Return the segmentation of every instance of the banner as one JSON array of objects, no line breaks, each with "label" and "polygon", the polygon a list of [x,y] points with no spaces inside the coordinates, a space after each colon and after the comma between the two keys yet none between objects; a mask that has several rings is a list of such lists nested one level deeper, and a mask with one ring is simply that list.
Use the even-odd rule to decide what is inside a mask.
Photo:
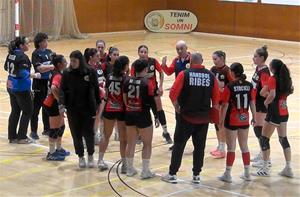
[{"label": "banner", "polygon": [[184,10],[156,10],[149,12],[145,17],[144,22],[146,27],[149,31],[156,32],[178,33],[185,33],[193,31],[196,27],[198,22],[197,17],[192,12]]}]

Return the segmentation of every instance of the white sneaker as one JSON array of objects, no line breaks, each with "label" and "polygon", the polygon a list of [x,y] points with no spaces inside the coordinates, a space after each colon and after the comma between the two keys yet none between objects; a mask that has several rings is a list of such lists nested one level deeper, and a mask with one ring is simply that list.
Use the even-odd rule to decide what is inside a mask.
[{"label": "white sneaker", "polygon": [[126,162],[122,162],[121,170],[121,174],[126,174],[127,172],[127,167]]},{"label": "white sneaker", "polygon": [[[262,168],[264,164],[264,160],[260,160],[258,161],[253,163],[252,166],[258,168]],[[268,164],[269,169],[271,167],[272,167],[271,161],[269,159]]]},{"label": "white sneaker", "polygon": [[142,180],[143,179],[147,179],[155,177],[155,173],[154,173],[149,170],[145,171],[142,171],[140,176]]},{"label": "white sneaker", "polygon": [[270,168],[268,167],[262,166],[264,167],[259,168],[257,172],[252,174],[254,175],[255,176],[269,177],[270,175]]},{"label": "white sneaker", "polygon": [[260,151],[260,153],[255,156],[255,157],[250,160],[252,162],[257,162],[261,160],[263,160],[262,154]]},{"label": "white sneaker", "polygon": [[178,182],[177,180],[177,176],[175,175],[174,175],[167,174],[163,176],[162,175],[161,180],[169,183],[173,183],[174,184]]},{"label": "white sneaker", "polygon": [[200,175],[195,176],[193,175],[192,183],[196,184],[200,184]]},{"label": "white sneaker", "polygon": [[223,181],[228,183],[232,183],[232,178],[230,174],[226,172],[224,172],[224,174],[220,177],[217,178],[221,181]]},{"label": "white sneaker", "polygon": [[251,180],[251,175],[248,173],[244,173],[239,177],[242,179],[246,181],[251,181],[252,179]]},{"label": "white sneaker", "polygon": [[97,131],[94,136],[94,143],[95,145],[99,145],[100,141],[101,138],[100,133],[101,132]]},{"label": "white sneaker", "polygon": [[98,162],[98,168],[100,171],[104,171],[108,169],[108,165],[102,160]]},{"label": "white sneaker", "polygon": [[89,155],[88,158],[88,162],[87,163],[89,168],[94,168],[95,166],[94,162],[94,158],[93,155]]},{"label": "white sneaker", "polygon": [[291,167],[285,167],[282,171],[278,173],[280,176],[285,176],[286,177],[293,178],[294,176],[293,172]]},{"label": "white sneaker", "polygon": [[85,168],[86,166],[86,162],[84,157],[79,157],[79,168]]},{"label": "white sneaker", "polygon": [[126,174],[128,177],[132,177],[137,174],[137,170],[136,169],[132,167],[132,168],[129,169],[128,167],[127,170]]}]

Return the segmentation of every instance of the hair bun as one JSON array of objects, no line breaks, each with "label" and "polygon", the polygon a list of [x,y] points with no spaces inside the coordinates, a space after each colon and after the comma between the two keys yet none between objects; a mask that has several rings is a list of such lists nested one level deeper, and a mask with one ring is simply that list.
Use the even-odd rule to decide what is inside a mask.
[{"label": "hair bun", "polygon": [[263,45],[261,48],[266,51],[267,51],[268,47],[267,45]]}]

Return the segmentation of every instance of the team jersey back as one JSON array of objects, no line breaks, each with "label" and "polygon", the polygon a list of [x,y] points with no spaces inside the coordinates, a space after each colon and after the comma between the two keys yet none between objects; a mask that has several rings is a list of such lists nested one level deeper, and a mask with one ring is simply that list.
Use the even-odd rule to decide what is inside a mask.
[{"label": "team jersey back", "polygon": [[224,91],[224,102],[228,102],[229,106],[227,111],[226,116],[229,120],[230,125],[237,126],[242,126],[249,125],[249,111],[250,101],[255,99],[255,92],[251,83],[247,81],[243,81],[237,80],[239,81],[234,81],[228,84]]},{"label": "team jersey back", "polygon": [[105,111],[110,112],[120,112],[124,111],[123,94],[122,88],[123,86],[124,78],[123,76],[119,77],[116,77],[111,74],[110,74],[107,79],[106,85],[107,93],[107,101],[105,107]]},{"label": "team jersey back", "polygon": [[127,104],[126,102],[126,111],[129,112],[140,112],[149,109],[151,104],[151,99],[153,98],[154,88],[149,82],[147,78],[133,77],[128,77],[124,83],[124,85],[123,90],[126,95]]}]

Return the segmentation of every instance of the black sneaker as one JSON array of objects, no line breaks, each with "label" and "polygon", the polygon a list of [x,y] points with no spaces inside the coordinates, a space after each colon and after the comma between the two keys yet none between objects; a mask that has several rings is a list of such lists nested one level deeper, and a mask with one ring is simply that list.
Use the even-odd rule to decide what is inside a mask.
[{"label": "black sneaker", "polygon": [[30,136],[33,140],[38,140],[39,138],[38,134],[36,132],[32,132],[31,131]]},{"label": "black sneaker", "polygon": [[173,175],[167,174],[163,176],[162,175],[161,180],[169,183],[177,184],[176,183],[178,182],[177,179],[176,175]]},{"label": "black sneaker", "polygon": [[13,144],[17,144],[18,143],[18,139],[11,139],[10,138],[9,143]]},{"label": "black sneaker", "polygon": [[57,152],[52,153],[52,155],[49,151],[46,157],[46,160],[51,161],[61,161],[65,160],[65,156],[59,155],[59,153]]},{"label": "black sneaker", "polygon": [[165,132],[167,133],[163,133],[162,135],[165,139],[168,144],[172,144],[173,142],[171,138],[169,133]]},{"label": "black sneaker", "polygon": [[42,133],[42,135],[49,136],[49,130],[44,130]]}]

